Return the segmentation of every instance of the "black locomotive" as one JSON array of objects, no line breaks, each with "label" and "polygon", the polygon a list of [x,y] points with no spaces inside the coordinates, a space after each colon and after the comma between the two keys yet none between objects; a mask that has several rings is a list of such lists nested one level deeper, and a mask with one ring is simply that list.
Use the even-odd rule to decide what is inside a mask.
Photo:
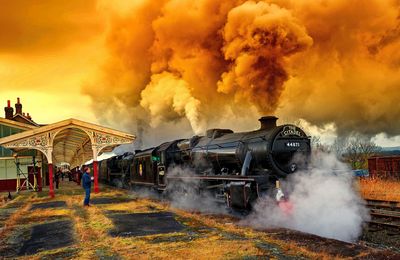
[{"label": "black locomotive", "polygon": [[[102,162],[102,168],[109,168],[100,171],[100,177],[112,182],[117,176],[121,182],[132,187],[141,186],[149,186],[161,192],[178,186],[174,184],[183,184],[178,187],[192,186],[198,193],[207,192],[212,194],[216,199],[223,200],[232,208],[249,208],[255,199],[273,190],[276,181],[306,167],[311,153],[310,138],[299,128],[293,125],[276,125],[277,118],[273,116],[260,117],[261,128],[255,131],[236,133],[228,129],[211,129],[207,131],[205,136],[194,136],[189,139],[181,139],[164,143],[156,147],[140,151],[136,151],[134,155],[126,154],[120,158],[112,158],[107,161],[107,167]],[[119,170],[121,175],[116,174]]]}]

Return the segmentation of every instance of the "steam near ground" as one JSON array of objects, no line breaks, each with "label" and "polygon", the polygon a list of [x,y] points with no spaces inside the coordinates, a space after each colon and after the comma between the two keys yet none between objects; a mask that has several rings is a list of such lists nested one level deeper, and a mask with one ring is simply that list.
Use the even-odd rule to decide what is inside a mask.
[{"label": "steam near ground", "polygon": [[[277,204],[275,198],[267,197],[257,200],[252,213],[242,220],[241,224],[260,228],[283,227],[349,242],[355,241],[361,235],[363,223],[369,220],[370,216],[364,202],[359,195],[354,184],[351,170],[344,164],[337,160],[335,156],[330,154],[319,154],[314,156],[311,170],[297,173],[281,183],[283,189],[290,192],[290,202],[293,206],[291,214],[285,213]],[[216,203],[212,194],[200,194],[193,188],[187,187],[198,187],[199,181],[187,180],[179,185],[169,186],[170,190],[186,189],[184,193],[170,193],[171,206],[179,208],[203,212],[226,213],[226,209],[223,205]],[[169,174],[173,175],[188,174],[193,175],[189,169],[176,167]]]},{"label": "steam near ground", "polygon": [[[278,205],[275,198],[267,197],[262,198],[257,201],[250,215],[241,220],[240,224],[262,229],[266,228],[281,227],[292,229],[349,242],[355,241],[361,235],[363,223],[370,219],[368,211],[355,186],[351,170],[344,164],[337,160],[333,154],[320,154],[314,155],[311,170],[296,173],[280,183],[284,191],[290,191],[289,201],[293,206],[291,214],[285,213]],[[199,180],[188,179],[178,184],[169,184],[166,192],[172,207],[207,213],[227,213],[226,205],[216,202],[214,194],[208,193],[199,193],[197,188],[200,184]],[[194,172],[188,168],[177,166],[168,172],[169,176],[195,176]],[[141,197],[155,197],[153,193],[141,189]]]},{"label": "steam near ground", "polygon": [[[174,183],[168,186],[167,190],[168,198],[171,202],[171,206],[187,210],[197,211],[207,213],[227,213],[225,206],[220,203],[217,203],[213,194],[204,191],[200,193],[198,192],[198,188],[200,184],[200,181],[192,178],[189,178],[179,183]],[[192,169],[183,167],[177,166],[168,172],[168,176],[187,176],[192,177],[196,176]]]},{"label": "steam near ground", "polygon": [[293,206],[292,214],[285,214],[279,207],[273,199],[269,198],[260,199],[256,204],[253,211],[246,219],[242,221],[242,224],[249,225],[259,228],[282,227],[293,229],[326,237],[350,242],[356,240],[362,232],[362,224],[370,218],[364,202],[360,197],[353,184],[353,179],[352,174],[346,165],[338,161],[335,156],[328,154],[321,154],[315,157],[312,170],[297,173],[282,184],[285,190],[285,187],[291,189],[290,200]]}]

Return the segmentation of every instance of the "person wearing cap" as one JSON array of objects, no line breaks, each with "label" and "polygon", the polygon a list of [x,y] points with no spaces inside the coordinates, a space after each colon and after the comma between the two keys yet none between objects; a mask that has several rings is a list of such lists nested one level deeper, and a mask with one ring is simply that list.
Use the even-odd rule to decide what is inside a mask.
[{"label": "person wearing cap", "polygon": [[85,206],[90,206],[89,202],[90,202],[91,183],[90,168],[86,166],[84,168],[84,173],[82,177],[82,185],[85,191],[84,207]]}]

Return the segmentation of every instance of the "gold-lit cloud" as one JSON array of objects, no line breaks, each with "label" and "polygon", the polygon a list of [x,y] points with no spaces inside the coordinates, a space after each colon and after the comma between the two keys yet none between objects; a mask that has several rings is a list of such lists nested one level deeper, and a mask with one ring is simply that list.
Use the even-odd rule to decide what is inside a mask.
[{"label": "gold-lit cloud", "polygon": [[[112,58],[108,59],[97,80],[90,84],[85,85],[84,92],[103,105],[98,109],[101,120],[113,122],[122,122],[136,131],[138,123],[146,129],[162,128],[162,123],[183,121],[190,122],[191,129],[179,129],[186,134],[189,130],[199,133],[207,127],[226,126],[240,129],[256,127],[257,116],[273,113],[285,119],[302,118],[315,125],[335,124],[339,133],[359,132],[373,135],[382,131],[395,136],[400,130],[400,111],[400,107],[395,105],[400,94],[399,52],[399,23],[400,5],[398,1],[385,0],[361,1],[282,1],[184,1],[166,0],[162,1],[141,1],[126,12],[109,15],[109,25],[107,46]],[[200,117],[192,117],[184,111],[178,113],[171,99],[154,96],[154,89],[158,89],[160,95],[170,96],[175,90],[168,84],[155,88],[154,81],[157,75],[170,75],[179,82],[185,82],[185,93],[197,101],[196,112]],[[101,116],[103,110],[116,110],[112,117]],[[112,96],[104,97],[103,92],[111,89]],[[193,118],[206,123],[198,124],[192,122]],[[127,114],[119,113],[121,107],[125,108]]]},{"label": "gold-lit cloud", "polygon": [[[38,2],[25,0],[11,2],[0,9],[0,86],[3,100],[11,98],[2,94],[13,95],[29,90],[55,101],[63,111],[70,111],[72,117],[84,116],[82,112],[69,108],[74,102],[96,121],[136,133],[143,132],[148,144],[162,139],[201,133],[209,127],[231,127],[237,130],[257,128],[257,117],[272,113],[285,120],[301,118],[315,126],[323,127],[332,123],[341,135],[354,131],[369,135],[384,132],[390,136],[400,134],[400,107],[397,103],[400,92],[400,2],[395,0],[348,1],[344,0],[319,0],[310,2],[305,0],[225,1],[202,0],[196,1],[160,0],[123,1],[70,1],[63,3],[47,0]],[[53,109],[50,113],[54,119],[61,113]]]}]

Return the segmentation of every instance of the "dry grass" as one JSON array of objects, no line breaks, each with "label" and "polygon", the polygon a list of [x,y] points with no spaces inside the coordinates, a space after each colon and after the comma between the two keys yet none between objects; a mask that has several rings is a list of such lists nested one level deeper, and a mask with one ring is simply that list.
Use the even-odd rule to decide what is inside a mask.
[{"label": "dry grass", "polygon": [[102,209],[106,210],[115,211],[122,211],[132,213],[145,213],[163,210],[167,209],[166,208],[166,207],[146,199],[140,199],[140,200],[123,203],[99,205]]},{"label": "dry grass", "polygon": [[359,184],[359,188],[361,195],[364,199],[374,199],[381,200],[400,201],[400,181],[393,180],[371,179],[360,179]]},{"label": "dry grass", "polygon": [[0,228],[0,238],[4,238],[9,232],[11,232],[18,223],[18,222],[22,217],[26,215],[30,207],[30,203],[26,204],[21,207],[15,212],[5,221],[4,226],[1,230]]},{"label": "dry grass", "polygon": [[[218,234],[214,234],[206,237],[195,239],[191,241],[172,241],[157,243],[153,243],[142,238],[115,238],[114,242],[114,250],[118,250],[120,255],[128,259],[230,259],[234,258],[239,259],[245,256],[254,255],[264,255],[263,251],[257,248],[251,240],[237,241],[233,241],[226,239]],[[170,236],[170,234],[165,236]]]},{"label": "dry grass", "polygon": [[[83,191],[80,187],[72,186],[68,187],[75,191],[71,194],[62,194],[56,195],[56,200],[65,200],[68,208],[60,209],[49,209],[28,211],[30,203],[34,203],[49,201],[47,197],[40,198],[36,197],[25,197],[27,205],[20,209],[8,220],[7,225],[13,227],[24,218],[35,220],[57,217],[67,217],[73,220],[76,243],[71,246],[53,250],[44,251],[30,257],[29,259],[35,259],[46,258],[50,259],[59,257],[86,259],[118,258],[129,259],[232,259],[253,258],[257,257],[262,259],[270,257],[272,251],[259,246],[261,244],[268,244],[283,254],[316,259],[334,259],[333,256],[322,253],[317,253],[290,242],[278,240],[263,232],[247,227],[235,225],[236,220],[228,216],[209,216],[171,208],[168,204],[146,199],[139,199],[120,203],[97,205],[88,208],[82,207]],[[137,213],[160,211],[171,211],[175,213],[177,220],[186,226],[185,230],[173,233],[134,237],[112,237],[107,233],[114,228],[113,222],[107,217],[106,211]],[[109,188],[102,188],[100,194],[93,194],[93,197],[129,197],[128,192]]]}]

